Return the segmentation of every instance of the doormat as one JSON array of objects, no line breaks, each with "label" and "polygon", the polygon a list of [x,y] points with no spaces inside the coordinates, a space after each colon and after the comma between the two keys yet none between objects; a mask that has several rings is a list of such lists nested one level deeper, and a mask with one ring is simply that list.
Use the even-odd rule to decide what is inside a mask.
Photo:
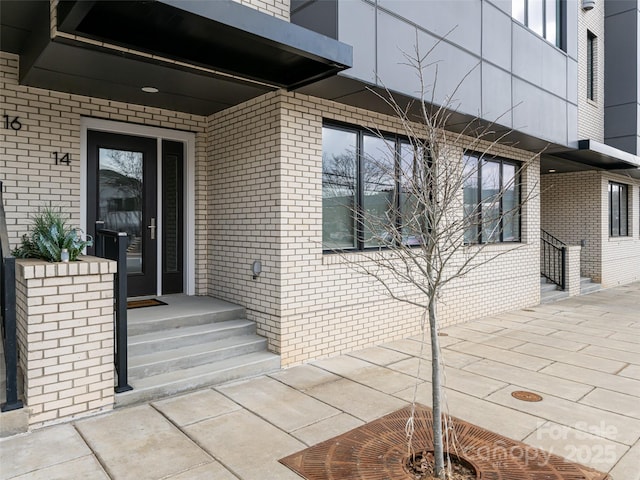
[{"label": "doormat", "polygon": [[[283,464],[307,480],[325,480],[340,479],[361,480],[409,480],[417,478],[405,468],[408,459],[405,428],[412,407],[406,407],[333,438],[278,460]],[[450,430],[457,440],[458,448],[454,453],[475,468],[478,478],[501,480],[513,479],[524,480],[546,479],[551,480],[612,480],[607,474],[567,460],[561,457],[508,438],[455,418],[451,417]],[[433,417],[431,409],[417,403],[413,446],[415,452],[433,451],[432,432]]]},{"label": "doormat", "polygon": [[127,309],[132,309],[150,307],[155,306],[166,305],[168,304],[157,299],[143,299],[141,300],[132,300],[127,302]]}]

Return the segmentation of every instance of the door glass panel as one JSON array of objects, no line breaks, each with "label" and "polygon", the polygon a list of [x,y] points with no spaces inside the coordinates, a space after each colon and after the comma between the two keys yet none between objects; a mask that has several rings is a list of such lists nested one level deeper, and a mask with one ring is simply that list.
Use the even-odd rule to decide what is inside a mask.
[{"label": "door glass panel", "polygon": [[180,227],[179,223],[180,219],[179,210],[179,187],[178,180],[180,177],[178,157],[175,155],[166,155],[163,166],[164,170],[163,174],[165,179],[163,194],[163,207],[165,211],[164,222],[163,226],[165,234],[164,240],[165,258],[165,271],[172,273],[179,271],[179,243]]},{"label": "door glass panel", "polygon": [[143,200],[143,152],[99,148],[99,205],[98,220],[105,221],[105,228],[128,233],[127,262],[127,273],[143,273],[142,255],[143,251],[143,214],[142,210]]}]

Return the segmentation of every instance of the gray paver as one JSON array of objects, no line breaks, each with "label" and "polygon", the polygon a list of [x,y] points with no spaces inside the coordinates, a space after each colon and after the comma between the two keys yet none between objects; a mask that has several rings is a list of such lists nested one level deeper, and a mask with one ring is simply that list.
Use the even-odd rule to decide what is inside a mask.
[{"label": "gray paver", "polygon": [[311,365],[301,365],[268,375],[276,379],[281,382],[286,384],[303,392],[310,388],[337,380],[341,377],[322,369]]},{"label": "gray paver", "polygon": [[206,389],[192,393],[160,401],[153,402],[152,405],[164,414],[173,422],[179,426],[184,426],[223,414],[240,409],[241,407],[221,394],[210,389]]},{"label": "gray paver", "polygon": [[522,368],[537,371],[551,364],[552,361],[538,357],[503,349],[493,347],[489,345],[477,344],[466,341],[454,345],[448,348],[485,358],[489,358],[495,361],[512,365],[516,365]]},{"label": "gray paver", "polygon": [[580,352],[572,352],[534,344],[526,343],[514,348],[514,351],[547,359],[568,364],[589,368],[609,373],[615,373],[621,370],[625,366],[624,362],[610,360]]},{"label": "gray paver", "polygon": [[404,374],[392,369],[376,365],[354,358],[347,356],[342,356],[319,361],[314,363],[314,365],[385,393],[394,393],[407,388],[415,383],[415,378]]},{"label": "gray paver", "polygon": [[595,407],[604,410],[640,419],[640,390],[637,396],[630,395],[600,388],[597,388],[580,400],[581,403]]},{"label": "gray paver", "polygon": [[382,347],[372,347],[350,353],[349,355],[366,361],[377,365],[386,366],[390,364],[410,357],[409,355]]},{"label": "gray paver", "polygon": [[307,445],[311,446],[339,435],[365,424],[363,421],[345,413],[341,413],[333,417],[331,417],[290,433]]},{"label": "gray paver", "polygon": [[610,470],[622,455],[626,453],[629,447],[601,437],[551,422],[546,422],[525,439],[524,442],[535,447],[540,448],[550,453],[561,456],[572,462],[576,462],[605,472]]},{"label": "gray paver", "polygon": [[99,463],[93,455],[89,455],[62,463],[40,469],[14,478],[13,480],[85,480],[89,479],[94,480],[110,480]]},{"label": "gray paver", "polygon": [[391,396],[347,379],[342,379],[333,382],[317,386],[308,390],[308,394],[318,399],[358,418],[365,421],[371,421],[406,406],[406,402],[400,400]]},{"label": "gray paver", "polygon": [[[529,414],[518,412],[512,409],[459,392],[448,389],[445,393],[445,407],[451,415],[489,430],[513,439],[521,440],[534,431],[541,422],[541,419]],[[424,405],[431,406],[431,385],[426,383],[419,386],[416,400]],[[413,397],[413,390],[409,389],[396,395],[410,402]]]},{"label": "gray paver", "polygon": [[597,434],[610,440],[630,446],[636,442],[640,436],[640,421],[617,414],[549,395],[543,395],[544,400],[540,402],[525,402],[514,399],[510,394],[512,390],[518,390],[522,388],[508,387],[489,396],[487,400],[546,419],[565,426],[593,434]]},{"label": "gray paver", "polygon": [[485,376],[508,383],[516,383],[521,386],[530,389],[559,396],[571,400],[577,400],[581,398],[593,389],[594,387],[562,378],[558,378],[548,375],[485,359],[468,366],[463,369],[479,375]]},{"label": "gray paver", "polygon": [[[502,388],[507,385],[506,383],[486,377],[470,373],[463,370],[447,367],[445,370],[444,384],[447,388],[465,393],[481,398],[486,396]],[[388,368],[396,369],[411,375],[415,376],[418,370],[418,359],[413,357],[391,365]],[[420,366],[420,378],[430,382],[432,376],[431,367],[431,363],[423,360]]]},{"label": "gray paver", "polygon": [[637,442],[634,446],[629,449],[618,461],[614,467],[610,472],[614,480],[640,480],[640,442]]},{"label": "gray paver", "polygon": [[638,380],[640,380],[640,366],[638,365],[629,365],[619,371],[618,374],[619,375],[630,378]]},{"label": "gray paver", "polygon": [[570,378],[575,381],[591,386],[595,386],[631,395],[640,395],[640,381],[633,379],[607,373],[600,372],[585,368],[559,363],[554,364],[544,368],[540,372],[560,378]]},{"label": "gray paver", "polygon": [[98,457],[113,480],[128,479],[141,480],[145,479],[154,480],[184,471],[190,468],[211,462],[211,457],[186,437],[173,425],[158,412],[148,405],[118,411],[114,413],[77,422],[76,426],[88,444]]},{"label": "gray paver", "polygon": [[274,379],[267,377],[259,378],[218,387],[218,390],[246,408],[285,431],[290,432],[327,418],[337,415],[339,411]]},{"label": "gray paver", "polygon": [[167,480],[237,480],[238,478],[216,461],[212,461],[211,463],[190,469],[184,472],[168,477]]},{"label": "gray paver", "polygon": [[275,479],[292,480],[299,480],[299,477],[281,464],[276,460],[305,448],[303,443],[250,412],[244,410],[240,410],[185,427],[185,432],[230,471],[244,479],[251,480]]},{"label": "gray paver", "polygon": [[5,480],[23,474],[66,462],[89,455],[92,453],[73,426],[69,424],[65,424],[39,430],[34,432],[6,438],[0,441],[0,479]]}]

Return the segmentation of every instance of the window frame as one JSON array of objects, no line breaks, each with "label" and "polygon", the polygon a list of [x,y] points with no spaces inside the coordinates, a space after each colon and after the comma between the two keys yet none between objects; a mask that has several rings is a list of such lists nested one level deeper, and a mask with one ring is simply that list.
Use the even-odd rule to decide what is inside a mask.
[{"label": "window frame", "polygon": [[[473,151],[464,151],[462,159],[464,166],[467,162],[467,158],[475,158],[476,162],[473,174],[477,176],[477,185],[478,185],[474,210],[477,214],[477,220],[475,226],[476,232],[474,241],[467,241],[467,228],[464,229],[463,240],[464,244],[468,246],[491,244],[509,244],[522,243],[522,180],[521,169],[522,165],[519,161],[495,155],[489,155]],[[483,201],[482,176],[483,162],[487,163],[489,162],[499,164],[499,190],[500,194],[499,205],[499,220],[500,224],[499,231],[499,239],[494,241],[485,241],[483,238],[483,222],[482,205]],[[513,184],[517,189],[516,196],[517,206],[515,214],[518,220],[517,236],[517,240],[504,240],[504,228],[503,219],[505,218],[504,205],[504,164],[514,166],[514,172],[515,178]],[[465,185],[463,183],[462,193],[464,206],[464,195]],[[466,222],[466,215],[463,208],[463,217]]]},{"label": "window frame", "polygon": [[587,30],[587,99],[596,103],[597,99],[596,91],[597,85],[596,77],[597,71],[597,36],[589,30]]},{"label": "window frame", "polygon": [[[512,0],[512,6],[511,15],[512,19],[522,24],[528,29],[538,35],[549,43],[564,51],[566,43],[564,23],[566,6],[564,0],[540,0],[542,12],[542,34],[539,33],[530,27],[529,11],[529,7],[531,0]],[[548,10],[547,5],[548,2],[552,2],[556,5],[555,12],[556,17],[555,32],[555,41],[549,40],[547,30],[547,14]],[[514,16],[514,10],[513,6],[516,1],[523,4],[524,8],[523,16],[522,20]]]},{"label": "window frame", "polygon": [[[326,248],[324,240],[324,206],[322,211],[323,227],[323,253],[344,252],[363,252],[389,248],[385,245],[366,245],[366,229],[365,186],[366,182],[363,176],[363,165],[366,160],[366,153],[364,149],[364,142],[365,136],[394,142],[394,164],[393,169],[394,173],[393,210],[396,214],[394,220],[394,228],[402,230],[402,209],[400,204],[401,192],[402,145],[412,145],[406,136],[384,131],[376,132],[368,128],[332,120],[323,120],[322,129],[328,128],[340,131],[356,134],[356,150],[355,154],[356,168],[354,205],[355,217],[353,223],[354,246],[341,248]],[[322,171],[324,190],[324,157]],[[410,247],[419,245],[406,245]]]},{"label": "window frame", "polygon": [[[629,237],[629,185],[613,181],[608,181],[608,204],[609,216],[609,238],[622,238]],[[614,232],[614,196],[617,193],[613,191],[617,188],[618,221],[616,226],[618,232]],[[623,201],[622,197],[624,192],[624,204],[626,207],[624,210],[624,219],[622,209]],[[624,235],[622,232],[623,223],[624,225]]]}]

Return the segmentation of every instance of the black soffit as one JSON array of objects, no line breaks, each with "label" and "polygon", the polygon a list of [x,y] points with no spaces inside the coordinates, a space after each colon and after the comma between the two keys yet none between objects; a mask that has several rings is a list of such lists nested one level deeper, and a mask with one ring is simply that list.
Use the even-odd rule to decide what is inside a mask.
[{"label": "black soffit", "polygon": [[294,89],[333,75],[352,66],[352,48],[348,45],[277,18],[259,12],[229,0],[203,1],[63,1],[58,3],[58,30],[67,33],[162,57],[282,88]]},{"label": "black soffit", "polygon": [[553,156],[561,158],[582,164],[607,170],[623,170],[631,176],[635,178],[640,178],[640,157],[607,145],[588,139],[578,141],[578,148],[559,152],[554,152]]}]

